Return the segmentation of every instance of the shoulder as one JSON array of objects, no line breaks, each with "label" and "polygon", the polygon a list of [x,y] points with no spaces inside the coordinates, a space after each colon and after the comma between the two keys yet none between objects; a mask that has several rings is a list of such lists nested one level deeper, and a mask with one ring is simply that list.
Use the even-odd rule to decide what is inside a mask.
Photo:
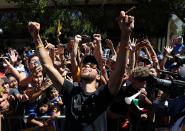
[{"label": "shoulder", "polygon": [[[68,94],[77,90],[79,90],[81,88],[78,86],[78,84],[76,84],[69,81],[69,80],[66,80],[65,78],[64,83],[62,89],[63,94]],[[78,87],[79,87],[79,88]]]},{"label": "shoulder", "polygon": [[74,86],[74,84],[68,80],[66,79],[64,79],[64,82],[63,87],[69,87]]},{"label": "shoulder", "polygon": [[19,92],[18,88],[10,88],[9,92],[10,94],[19,93]]},{"label": "shoulder", "polygon": [[74,84],[68,80],[66,79],[64,79],[63,88],[64,91],[70,88],[73,88],[74,86]]},{"label": "shoulder", "polygon": [[103,101],[104,102],[108,103],[113,100],[115,96],[111,94],[111,92],[109,90],[108,85],[105,85],[98,87],[97,92],[96,90],[95,95],[99,104],[100,101],[101,105]]}]

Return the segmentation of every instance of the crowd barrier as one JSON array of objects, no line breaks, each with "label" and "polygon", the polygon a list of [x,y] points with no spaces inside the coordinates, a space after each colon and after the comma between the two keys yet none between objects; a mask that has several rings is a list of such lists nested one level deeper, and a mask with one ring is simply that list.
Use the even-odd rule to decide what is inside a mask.
[{"label": "crowd barrier", "polygon": [[[48,124],[50,125],[44,127],[34,126],[28,126],[27,121],[28,116],[26,116],[20,117],[22,116],[1,117],[1,122],[0,131],[62,131],[63,126],[65,119],[65,115],[60,115],[62,116],[58,116],[55,120],[52,120],[52,124]],[[38,119],[46,119],[50,117],[51,116],[44,116],[37,118]]]}]

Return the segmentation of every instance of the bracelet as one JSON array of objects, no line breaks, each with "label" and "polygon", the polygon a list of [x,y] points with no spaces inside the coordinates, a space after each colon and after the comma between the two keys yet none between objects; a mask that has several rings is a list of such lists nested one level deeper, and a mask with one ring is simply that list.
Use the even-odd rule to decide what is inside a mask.
[{"label": "bracelet", "polygon": [[36,49],[38,49],[42,47],[45,47],[43,46],[45,45],[41,44],[37,46],[36,45]]}]

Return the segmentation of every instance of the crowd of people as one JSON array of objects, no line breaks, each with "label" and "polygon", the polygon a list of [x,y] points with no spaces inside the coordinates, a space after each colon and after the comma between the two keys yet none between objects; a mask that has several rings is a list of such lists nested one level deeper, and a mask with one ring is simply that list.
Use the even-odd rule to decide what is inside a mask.
[{"label": "crowd of people", "polygon": [[28,22],[28,30],[33,39],[35,45],[34,49],[26,47],[21,51],[11,48],[0,51],[0,106],[2,125],[2,130],[7,131],[34,131],[38,130],[59,131],[147,131],[169,131],[180,131],[185,130],[185,98],[184,94],[185,82],[185,48],[182,36],[174,36],[161,53],[155,51],[148,38],[139,38],[138,40],[131,37],[134,26],[134,17],[128,15],[122,10],[117,20],[121,33],[120,41],[117,45],[109,39],[104,40],[106,44],[102,45],[102,41],[101,34],[95,34],[91,37],[87,35],[78,35],[69,38],[68,43],[64,45],[60,42],[53,44],[42,40],[39,33],[40,29],[40,24],[36,22]]}]

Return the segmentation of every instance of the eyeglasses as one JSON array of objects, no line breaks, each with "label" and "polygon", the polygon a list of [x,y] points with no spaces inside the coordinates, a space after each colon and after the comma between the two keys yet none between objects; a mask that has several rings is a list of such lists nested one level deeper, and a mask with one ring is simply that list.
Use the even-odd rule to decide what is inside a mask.
[{"label": "eyeglasses", "polygon": [[87,63],[82,63],[82,67],[86,67],[84,66],[89,65],[91,67],[89,68],[96,69],[97,69],[97,65],[93,63],[89,63],[91,62]]}]

